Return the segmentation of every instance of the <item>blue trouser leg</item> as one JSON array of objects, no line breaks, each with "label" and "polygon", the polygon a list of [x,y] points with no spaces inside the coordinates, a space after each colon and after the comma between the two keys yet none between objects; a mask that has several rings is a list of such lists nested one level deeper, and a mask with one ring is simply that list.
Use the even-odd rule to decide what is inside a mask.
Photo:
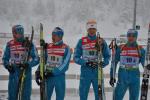
[{"label": "blue trouser leg", "polygon": [[128,85],[123,83],[119,83],[118,81],[115,91],[115,100],[123,100],[123,98],[125,94],[128,87]]},{"label": "blue trouser leg", "polygon": [[139,76],[140,76],[139,70],[130,70],[120,69],[118,75],[118,80],[117,85],[115,91],[115,100],[122,100],[125,94],[127,89],[129,88],[129,94],[130,100],[138,100],[139,94],[140,80]]},{"label": "blue trouser leg", "polygon": [[[9,79],[8,94],[8,99],[11,100],[16,100],[18,92],[17,94],[18,90],[18,86],[19,78],[19,72],[17,69],[16,72],[12,74],[10,74]],[[22,94],[22,96],[23,100],[30,100],[31,94],[31,75],[30,70],[26,70],[28,71],[26,74],[22,89],[23,89]]]},{"label": "blue trouser leg", "polygon": [[118,80],[115,90],[115,100],[123,100],[123,98],[128,88],[128,82],[129,84],[128,80],[129,81],[128,77],[128,73],[127,72],[123,70],[119,70],[118,75]]},{"label": "blue trouser leg", "polygon": [[137,70],[138,71],[134,71],[130,72],[131,76],[130,74],[130,78],[129,91],[129,96],[130,100],[138,100],[139,96],[140,86],[140,72]]},{"label": "blue trouser leg", "polygon": [[55,80],[55,86],[56,96],[56,100],[64,100],[65,96],[65,80],[64,76],[60,76],[58,81],[58,79]]},{"label": "blue trouser leg", "polygon": [[98,100],[99,96],[98,98],[98,79],[93,79],[92,82],[93,87],[95,96],[95,100]]},{"label": "blue trouser leg", "polygon": [[133,84],[129,86],[129,91],[130,99],[128,100],[138,100],[139,96],[139,87],[141,87],[137,84]]},{"label": "blue trouser leg", "polygon": [[23,100],[30,100],[31,94],[31,83],[32,85],[31,80],[31,76],[26,76],[24,83],[23,92],[23,97],[22,95]]},{"label": "blue trouser leg", "polygon": [[53,92],[53,91],[55,87],[56,95],[56,100],[64,100],[65,94],[65,76],[63,75],[61,76],[49,77],[47,81],[47,86],[48,100],[52,100],[51,99]]},{"label": "blue trouser leg", "polygon": [[15,77],[15,72],[14,74],[10,74],[9,77],[8,90],[8,100],[15,100],[17,95],[17,89],[18,85],[17,87],[18,80],[16,76]]},{"label": "blue trouser leg", "polygon": [[49,77],[46,81],[47,91],[47,100],[51,100],[51,97],[53,93],[54,87],[54,80],[50,78]]},{"label": "blue trouser leg", "polygon": [[[31,69],[30,68],[26,69],[26,71],[23,85],[22,90],[22,100],[30,100],[31,96],[31,87],[32,81],[31,83],[32,80]],[[18,72],[17,71],[18,75],[17,75],[19,79],[20,75],[20,70],[17,70]],[[18,87],[17,86],[17,88],[18,88]]]},{"label": "blue trouser leg", "polygon": [[79,90],[80,100],[87,100],[90,87],[91,83],[91,80],[90,79],[86,79],[83,77],[81,77],[80,82]]}]

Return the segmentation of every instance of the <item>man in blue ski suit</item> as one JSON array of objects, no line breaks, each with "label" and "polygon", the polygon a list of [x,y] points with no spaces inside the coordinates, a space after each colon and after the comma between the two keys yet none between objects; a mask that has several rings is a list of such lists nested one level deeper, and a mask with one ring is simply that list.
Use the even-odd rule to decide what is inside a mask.
[{"label": "man in blue ski suit", "polygon": [[[53,43],[50,43],[46,45],[46,43],[45,42],[46,54],[46,69],[44,73],[45,79],[46,77],[46,81],[47,97],[48,95],[47,100],[51,100],[51,97],[54,89],[55,87],[56,95],[56,100],[64,100],[65,96],[66,83],[65,80],[65,73],[68,69],[69,63],[70,63],[71,55],[71,51],[68,45],[65,44],[62,39],[64,34],[64,32],[61,28],[57,27],[53,30],[52,35],[52,39]],[[39,86],[40,84],[40,76],[39,67],[36,72],[36,81]],[[43,41],[44,43],[44,40]]]},{"label": "man in blue ski suit", "polygon": [[145,56],[145,50],[141,47],[143,46],[138,45],[136,39],[137,41],[138,33],[137,31],[133,29],[129,29],[127,33],[127,38],[128,40],[126,44],[123,44],[117,47],[116,52],[115,58],[116,66],[113,66],[116,68],[111,68],[110,75],[110,85],[113,86],[114,86],[115,81],[116,81],[114,77],[113,79],[113,71],[117,72],[116,71],[117,64],[120,60],[120,65],[118,73],[118,78],[117,87],[116,85],[114,96],[115,100],[123,100],[123,98],[128,88],[129,90],[129,99],[132,100],[138,100],[139,96],[140,86],[140,76],[139,65],[141,62],[142,66],[144,66]]},{"label": "man in blue ski suit", "polygon": [[22,95],[23,100],[30,100],[31,92],[31,86],[32,76],[31,71],[32,67],[37,65],[39,63],[39,59],[36,48],[35,47],[32,43],[32,45],[30,53],[30,57],[31,57],[30,61],[26,62],[24,62],[24,58],[26,53],[25,47],[22,45],[26,42],[27,42],[24,37],[24,29],[22,25],[14,25],[12,28],[13,38],[15,39],[10,40],[7,44],[4,52],[3,59],[2,57],[4,67],[9,71],[9,75],[8,92],[8,100],[16,100],[17,97],[18,83],[21,70],[21,68],[25,68],[26,70],[24,83]]},{"label": "man in blue ski suit", "polygon": [[[81,65],[81,69],[80,82],[79,90],[80,100],[87,100],[90,87],[91,83],[93,86],[93,87],[95,95],[95,100],[99,100],[98,93],[98,71],[97,58],[97,52],[95,46],[97,38],[96,35],[97,28],[97,24],[96,21],[91,19],[87,23],[87,27],[88,35],[86,37],[82,37],[77,44],[76,48],[75,49],[74,56],[74,60],[77,64]],[[102,39],[101,43],[102,47],[102,52],[103,60],[102,64],[103,68],[107,65],[109,64],[110,55],[108,47],[106,42]]]}]

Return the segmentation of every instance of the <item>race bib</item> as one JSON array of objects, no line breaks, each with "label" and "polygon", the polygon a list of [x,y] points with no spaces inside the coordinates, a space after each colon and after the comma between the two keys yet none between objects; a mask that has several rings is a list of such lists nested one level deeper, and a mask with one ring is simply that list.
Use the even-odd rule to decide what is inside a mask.
[{"label": "race bib", "polygon": [[58,67],[62,64],[63,60],[63,57],[61,56],[52,55],[48,55],[47,63],[49,67],[54,67],[52,68],[57,67]]},{"label": "race bib", "polygon": [[125,56],[121,56],[120,61],[120,65],[134,66],[138,66],[139,62],[139,57]]},{"label": "race bib", "polygon": [[25,60],[25,52],[23,51],[12,51],[11,54],[11,59],[10,59],[12,63],[14,63],[19,64]]},{"label": "race bib", "polygon": [[93,60],[97,59],[97,54],[96,50],[92,49],[94,50],[90,49],[92,50],[83,50],[83,59],[88,60]]}]

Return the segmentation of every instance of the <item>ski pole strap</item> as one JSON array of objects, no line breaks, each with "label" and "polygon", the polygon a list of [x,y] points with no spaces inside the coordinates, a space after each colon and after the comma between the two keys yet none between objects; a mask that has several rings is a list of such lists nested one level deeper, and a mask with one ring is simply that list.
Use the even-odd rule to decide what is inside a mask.
[{"label": "ski pole strap", "polygon": [[111,42],[109,46],[110,49],[114,49],[117,48],[116,38],[114,38]]},{"label": "ski pole strap", "polygon": [[112,40],[109,46],[110,49],[113,49],[113,45],[114,47],[113,42],[115,40]]}]

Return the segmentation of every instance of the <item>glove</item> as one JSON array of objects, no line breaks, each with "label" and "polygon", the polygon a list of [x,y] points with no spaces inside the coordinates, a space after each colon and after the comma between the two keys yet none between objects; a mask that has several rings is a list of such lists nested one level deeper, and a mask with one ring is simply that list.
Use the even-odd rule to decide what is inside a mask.
[{"label": "glove", "polygon": [[30,42],[28,37],[25,37],[25,41],[24,39],[22,46],[23,44],[23,47],[27,47],[30,46]]},{"label": "glove", "polygon": [[111,49],[115,47],[117,50],[118,46],[116,42],[116,44],[112,43],[114,42],[114,40],[110,43],[109,48]]},{"label": "glove", "polygon": [[7,69],[9,73],[14,73],[15,71],[13,67],[14,66],[8,65],[6,65],[6,69]]},{"label": "glove", "polygon": [[45,50],[47,47],[48,43],[44,43],[46,42],[42,39],[41,41],[40,39],[40,46],[43,46]]},{"label": "glove", "polygon": [[103,45],[102,45],[104,42],[103,38],[97,37],[95,47],[98,51],[100,48],[101,45],[103,49]]},{"label": "glove", "polygon": [[116,79],[115,78],[111,78],[109,82],[109,84],[113,87],[114,87],[114,83],[116,83]]},{"label": "glove", "polygon": [[21,70],[28,68],[29,66],[28,62],[23,63],[25,64],[20,64],[20,66],[19,66]]},{"label": "glove", "polygon": [[149,63],[146,67],[149,71],[150,69],[150,65]]},{"label": "glove", "polygon": [[109,65],[109,61],[105,60],[105,61],[100,62],[100,67],[101,65],[103,69],[108,63]]},{"label": "glove", "polygon": [[98,66],[104,68],[105,66],[105,64],[102,60],[102,62],[100,62],[100,66]]},{"label": "glove", "polygon": [[46,71],[44,72],[44,76],[47,80],[48,77],[52,77],[53,75],[52,71]]},{"label": "glove", "polygon": [[86,66],[88,66],[94,69],[97,68],[98,65],[97,62],[88,61],[90,62],[86,62]]},{"label": "glove", "polygon": [[42,79],[40,75],[40,71],[36,71],[35,74],[36,81],[37,85],[40,85],[41,83],[41,79]]}]

